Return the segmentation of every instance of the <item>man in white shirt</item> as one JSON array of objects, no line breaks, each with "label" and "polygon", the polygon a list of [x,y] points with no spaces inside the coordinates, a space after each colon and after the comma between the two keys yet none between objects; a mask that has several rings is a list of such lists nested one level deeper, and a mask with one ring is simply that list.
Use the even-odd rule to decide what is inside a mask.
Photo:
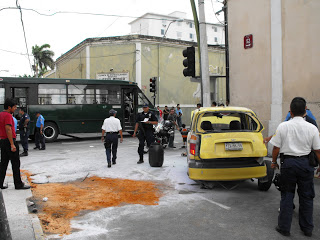
[{"label": "man in white shirt", "polygon": [[[102,127],[102,135],[101,139],[105,146],[108,165],[108,168],[112,167],[111,166],[111,151],[112,153],[112,164],[116,164],[117,153],[118,141],[118,133],[119,131],[121,137],[120,142],[121,143],[123,142],[122,127],[119,119],[115,118],[117,112],[115,110],[111,109],[109,112],[110,117],[105,119],[103,124]],[[103,136],[106,134],[106,137]]]},{"label": "man in white shirt", "polygon": [[[293,120],[281,123],[278,127],[276,133],[269,142],[274,146],[272,154],[272,163],[271,168],[278,168],[277,159],[279,152],[282,154],[281,161],[280,177],[282,187],[281,192],[280,211],[278,219],[278,225],[276,229],[279,233],[285,236],[289,236],[291,226],[293,210],[293,202],[296,185],[299,186],[297,190],[299,197],[299,224],[301,229],[305,235],[311,237],[313,229],[313,199],[315,196],[313,181],[314,175],[314,167],[310,166],[308,156],[313,149],[320,160],[320,145],[319,132],[317,127],[303,119],[305,113],[306,103],[303,99],[298,97],[293,99],[290,105],[290,109]],[[318,173],[320,170],[320,166],[317,170]]]}]

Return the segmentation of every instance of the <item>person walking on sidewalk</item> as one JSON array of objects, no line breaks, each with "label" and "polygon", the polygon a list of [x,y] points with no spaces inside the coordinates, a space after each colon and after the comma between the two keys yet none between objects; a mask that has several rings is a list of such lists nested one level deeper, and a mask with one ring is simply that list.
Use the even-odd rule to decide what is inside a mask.
[{"label": "person walking on sidewalk", "polygon": [[28,147],[29,129],[30,116],[26,113],[25,108],[21,107],[19,110],[19,113],[21,116],[19,124],[20,137],[20,141],[23,148],[23,152],[20,155],[20,157],[24,156],[28,156]]},{"label": "person walking on sidewalk", "polygon": [[[148,149],[150,146],[155,140],[153,132],[153,125],[159,124],[157,118],[153,113],[149,111],[149,107],[146,103],[143,107],[143,112],[138,114],[137,118],[136,119],[136,123],[134,132],[133,137],[134,137],[138,136],[139,142],[138,152],[139,156],[139,160],[136,164],[140,164],[144,162],[143,160],[144,148],[145,140],[147,144]],[[138,134],[137,135],[138,128],[139,130]]]},{"label": "person walking on sidewalk", "polygon": [[[293,212],[293,202],[296,185],[299,186],[297,190],[299,197],[299,222],[300,228],[306,236],[312,237],[313,226],[313,199],[315,195],[313,179],[314,177],[314,167],[309,164],[309,154],[313,148],[319,160],[320,158],[320,143],[319,132],[316,126],[304,120],[303,117],[306,111],[306,103],[304,99],[296,97],[291,101],[290,108],[292,120],[281,123],[278,127],[275,134],[269,142],[273,145],[272,160],[271,168],[279,168],[277,161],[278,154],[281,153],[281,166],[280,170],[281,178],[280,178],[282,187],[281,191],[280,212],[278,218],[278,224],[275,230],[285,236],[289,236],[290,232]],[[320,170],[320,166],[317,170],[318,173]]]},{"label": "person walking on sidewalk", "polygon": [[[45,150],[45,138],[43,133],[44,125],[44,120],[45,120],[41,114],[39,113],[41,112],[37,112],[36,115],[37,119],[35,133],[35,145],[34,149]],[[40,145],[41,143],[41,147],[40,149]]]},{"label": "person walking on sidewalk", "polygon": [[[123,142],[123,138],[122,131],[121,123],[119,119],[115,118],[117,111],[116,111],[112,109],[109,112],[109,118],[106,118],[102,126],[102,135],[101,140],[105,142],[104,143],[106,151],[106,155],[109,169],[111,166],[111,151],[112,153],[112,164],[116,164],[117,153],[118,141],[118,133],[119,131],[121,137],[120,142],[121,143]],[[105,135],[106,133],[106,137],[104,137]]]},{"label": "person walking on sidewalk", "polygon": [[[177,123],[177,116],[173,107],[170,111],[170,115],[169,113],[168,120],[173,124],[171,125],[176,126],[176,127],[179,131],[180,129]],[[169,142],[168,147],[171,148],[177,148],[174,145],[174,139],[175,131],[173,131],[173,133],[169,138]]]},{"label": "person walking on sidewalk", "polygon": [[180,104],[177,104],[177,109],[175,110],[177,117],[177,123],[179,127],[180,129],[182,125],[182,116],[183,114],[181,108],[180,109]]},{"label": "person walking on sidewalk", "polygon": [[4,105],[4,110],[0,114],[0,142],[1,152],[0,175],[0,188],[5,190],[8,186],[4,186],[4,182],[9,161],[10,160],[11,162],[13,174],[15,189],[28,189],[31,187],[23,183],[21,179],[20,168],[19,145],[16,141],[16,135],[14,127],[14,122],[12,116],[13,112],[17,109],[16,104],[13,99],[6,99]]}]

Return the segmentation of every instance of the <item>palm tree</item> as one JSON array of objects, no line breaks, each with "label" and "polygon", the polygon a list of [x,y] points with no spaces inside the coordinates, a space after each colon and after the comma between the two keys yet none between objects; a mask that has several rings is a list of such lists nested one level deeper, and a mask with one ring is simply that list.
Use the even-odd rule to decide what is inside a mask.
[{"label": "palm tree", "polygon": [[43,44],[43,45],[39,47],[38,45],[33,46],[32,49],[32,53],[34,57],[34,62],[33,69],[35,72],[35,76],[38,77],[42,76],[46,71],[48,66],[49,67],[52,69],[54,68],[54,60],[51,58],[54,56],[54,52],[50,50],[45,49],[47,48],[51,48],[49,44]]}]

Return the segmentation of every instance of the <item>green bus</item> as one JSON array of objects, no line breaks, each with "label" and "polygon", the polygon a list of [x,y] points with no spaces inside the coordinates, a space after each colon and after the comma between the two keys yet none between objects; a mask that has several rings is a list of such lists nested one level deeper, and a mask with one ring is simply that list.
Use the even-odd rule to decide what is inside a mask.
[{"label": "green bus", "polygon": [[[0,77],[0,109],[2,112],[4,102],[6,98],[15,98],[18,107],[25,107],[30,117],[30,138],[32,139],[34,135],[36,116],[36,112],[40,112],[45,119],[44,134],[47,142],[52,142],[56,140],[59,134],[64,135],[75,133],[91,133],[100,132],[103,121],[108,115],[109,109],[115,109],[117,112],[117,116],[121,121],[123,130],[132,134],[134,130],[136,114],[143,105],[147,103],[152,111],[156,111],[156,109],[139,88],[136,83],[126,81],[110,80],[82,79],[64,79],[42,78],[22,78]],[[18,110],[14,114],[19,121]]]}]

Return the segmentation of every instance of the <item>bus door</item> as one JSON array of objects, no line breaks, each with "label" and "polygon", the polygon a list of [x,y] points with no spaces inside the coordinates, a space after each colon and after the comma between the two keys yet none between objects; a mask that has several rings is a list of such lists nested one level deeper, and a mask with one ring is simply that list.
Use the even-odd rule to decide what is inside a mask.
[{"label": "bus door", "polygon": [[136,93],[137,95],[136,89],[132,88],[122,88],[122,109],[124,109],[123,114],[123,118],[124,122],[123,125],[125,129],[125,131],[134,131],[135,123],[135,117],[137,113],[137,108],[136,104],[137,100]]},{"label": "bus door", "polygon": [[11,98],[12,98],[16,101],[17,105],[17,109],[14,113],[14,116],[18,119],[20,119],[19,112],[19,108],[22,107],[26,108],[27,110],[28,100],[28,88],[24,87],[11,87],[10,90]]}]

